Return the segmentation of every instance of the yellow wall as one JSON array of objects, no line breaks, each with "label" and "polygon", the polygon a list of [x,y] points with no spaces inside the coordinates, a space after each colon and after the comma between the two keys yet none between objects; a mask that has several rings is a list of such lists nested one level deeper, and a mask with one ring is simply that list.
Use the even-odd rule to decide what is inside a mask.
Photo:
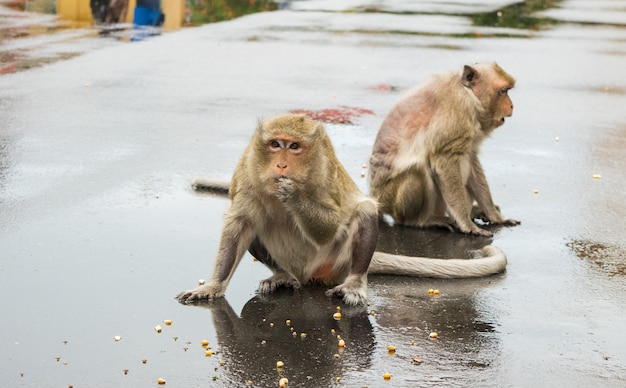
[{"label": "yellow wall", "polygon": [[[176,29],[180,28],[183,22],[185,17],[185,0],[161,0],[161,5],[162,11],[165,15],[165,21],[163,27],[166,29]],[[128,0],[133,2],[136,0]]]},{"label": "yellow wall", "polygon": [[[57,14],[63,18],[69,20],[88,22],[93,22],[93,18],[91,12],[89,0],[57,0]],[[161,9],[165,16],[165,22],[163,27],[166,29],[176,29],[181,27],[185,17],[185,0],[161,0]],[[128,23],[132,23],[134,9],[136,5],[136,0],[129,0],[126,21]]]},{"label": "yellow wall", "polygon": [[91,12],[89,0],[57,0],[57,14],[63,18],[69,20],[81,21],[86,22],[92,22],[93,18]]}]

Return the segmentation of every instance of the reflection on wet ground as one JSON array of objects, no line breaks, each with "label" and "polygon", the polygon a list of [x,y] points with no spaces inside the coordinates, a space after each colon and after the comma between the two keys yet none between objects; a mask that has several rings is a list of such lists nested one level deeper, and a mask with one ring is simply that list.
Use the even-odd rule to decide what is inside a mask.
[{"label": "reflection on wet ground", "polygon": [[[94,49],[114,44],[118,42],[128,42],[141,40],[161,33],[162,29],[145,27],[139,29],[129,23],[108,24],[62,20],[56,17],[56,2],[52,0],[0,0],[0,75],[22,71],[59,61],[69,59]],[[187,17],[184,26],[188,27],[228,20],[257,12],[277,10],[277,3],[270,0],[228,0],[214,1],[192,0],[187,3]]]},{"label": "reflection on wet ground", "polygon": [[[492,350],[497,348],[496,325],[493,313],[486,313],[480,304],[479,291],[497,282],[499,277],[462,281],[452,290],[445,288],[445,282],[431,281],[428,285],[443,288],[439,295],[428,294],[426,284],[416,288],[414,280],[376,275],[372,278],[375,297],[373,303],[377,308],[349,307],[341,305],[340,299],[329,299],[324,296],[325,288],[308,286],[296,291],[281,289],[269,296],[257,296],[249,300],[238,315],[225,299],[194,305],[210,310],[218,341],[215,347],[221,367],[215,369],[213,377],[224,386],[252,382],[254,386],[275,386],[280,378],[288,376],[290,386],[328,387],[345,382],[354,386],[379,386],[385,372],[397,378],[411,376],[401,384],[433,384],[445,382],[447,373],[464,375],[463,379],[454,378],[455,384],[485,382],[489,382],[489,371],[499,354]],[[387,342],[376,341],[373,324],[383,334]],[[371,370],[374,364],[385,364],[385,370]],[[285,367],[277,368],[277,361],[282,361]],[[339,320],[335,315],[336,311],[342,313]],[[431,338],[431,333],[438,333],[437,338]],[[388,346],[393,346],[396,351],[389,351]],[[338,344],[342,339],[345,346]]]},{"label": "reflection on wet ground", "polygon": [[258,12],[264,12],[276,10],[279,3],[269,0],[220,0],[216,1],[198,0],[189,0],[187,4],[189,17],[188,20],[190,25],[196,25],[208,23],[213,23],[221,21],[229,20],[246,15]]},{"label": "reflection on wet ground", "polygon": [[[251,381],[253,386],[267,387],[275,386],[281,378],[288,377],[289,386],[306,386],[325,387],[333,385],[348,373],[366,370],[371,366],[376,346],[370,316],[364,307],[354,308],[342,306],[340,300],[332,300],[325,297],[325,289],[316,287],[306,287],[298,291],[281,289],[269,296],[257,296],[246,302],[239,316],[223,298],[212,303],[199,303],[195,305],[208,309],[211,313],[217,336],[219,356],[224,362],[224,367],[216,370],[216,377],[223,385],[240,386],[242,382]],[[341,313],[341,319],[334,318],[337,311]],[[284,367],[276,367],[279,361],[284,363]],[[345,346],[340,346],[339,340],[344,340]]]},{"label": "reflection on wet ground", "polygon": [[[186,26],[191,26],[228,20],[252,13],[277,10],[278,6],[302,12],[315,14],[319,10],[326,12],[349,12],[355,15],[355,20],[341,25],[297,26],[293,24],[281,26],[280,31],[311,29],[311,33],[324,30],[338,34],[393,34],[438,37],[475,38],[498,37],[531,37],[531,31],[549,27],[559,21],[555,18],[540,16],[539,12],[559,6],[560,0],[531,0],[503,5],[495,10],[474,5],[425,3],[421,5],[415,5],[413,10],[406,4],[399,9],[392,4],[368,5],[363,7],[337,6],[318,9],[316,2],[276,2],[269,0],[228,0],[214,1],[192,0],[187,3]],[[53,0],[26,0],[22,1],[0,0],[0,74],[16,72],[71,58],[98,47],[105,45],[142,39],[159,33],[159,30],[137,31],[130,24],[94,25],[90,23],[64,21],[52,16],[57,11]],[[457,45],[430,43],[428,47],[458,50],[464,47]],[[424,17],[423,23],[414,23],[417,17]],[[396,22],[388,23],[386,18],[395,18]],[[259,36],[253,36],[248,40],[258,40]],[[405,21],[407,16],[411,17],[409,25]],[[98,37],[110,38],[108,43]],[[475,28],[468,28],[470,22]],[[387,28],[393,24],[393,31]]]},{"label": "reflection on wet ground", "polygon": [[476,25],[495,27],[506,27],[520,29],[536,30],[549,27],[557,23],[554,19],[534,16],[538,11],[542,11],[559,6],[562,0],[526,0],[521,2],[515,3],[494,11],[470,15],[469,16]]}]

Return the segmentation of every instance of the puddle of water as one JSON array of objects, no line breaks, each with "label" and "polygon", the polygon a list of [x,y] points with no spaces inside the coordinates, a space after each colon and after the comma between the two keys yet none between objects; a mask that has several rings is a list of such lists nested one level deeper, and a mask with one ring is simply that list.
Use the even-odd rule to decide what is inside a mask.
[{"label": "puddle of water", "polygon": [[574,240],[566,244],[578,257],[595,265],[610,275],[626,275],[626,250],[619,246],[592,241],[584,240]]}]

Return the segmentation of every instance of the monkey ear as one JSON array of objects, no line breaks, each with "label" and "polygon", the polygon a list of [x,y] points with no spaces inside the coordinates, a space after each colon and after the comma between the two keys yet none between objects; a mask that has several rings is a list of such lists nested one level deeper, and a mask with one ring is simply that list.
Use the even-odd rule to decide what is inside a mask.
[{"label": "monkey ear", "polygon": [[464,68],[462,76],[462,84],[466,87],[470,88],[474,85],[475,85],[477,78],[478,80],[479,75],[476,69],[468,65],[465,65]]}]

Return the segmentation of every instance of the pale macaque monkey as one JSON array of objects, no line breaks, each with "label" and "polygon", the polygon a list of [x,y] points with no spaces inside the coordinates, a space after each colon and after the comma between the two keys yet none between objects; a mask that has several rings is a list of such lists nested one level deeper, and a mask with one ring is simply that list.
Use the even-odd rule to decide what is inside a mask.
[{"label": "pale macaque monkey", "polygon": [[379,212],[392,216],[394,224],[418,227],[442,227],[473,235],[491,236],[492,232],[478,226],[473,219],[480,219],[484,222],[511,226],[521,224],[517,220],[505,218],[494,203],[478,154],[482,142],[496,128],[505,123],[505,117],[512,116],[513,104],[507,92],[515,86],[515,80],[495,63],[466,66],[462,71],[433,76],[428,82],[412,90],[394,106],[383,122],[377,136],[370,161],[370,193],[379,203]]},{"label": "pale macaque monkey", "polygon": [[336,156],[324,126],[301,115],[284,115],[260,121],[251,141],[236,167],[231,183],[222,183],[206,180],[195,180],[194,188],[230,194],[231,204],[225,215],[223,232],[215,261],[213,275],[207,284],[179,293],[177,298],[180,302],[189,303],[202,299],[213,299],[224,296],[228,283],[246,250],[273,271],[273,276],[260,282],[259,293],[270,293],[278,287],[288,287],[296,289],[305,284],[318,282],[331,286],[326,295],[342,297],[345,304],[357,305],[366,303],[367,273],[390,273],[418,276],[447,277],[477,277],[501,272],[506,266],[506,258],[500,250],[491,246],[484,247],[481,253],[484,257],[470,260],[460,259],[446,260],[399,256],[375,252],[378,236],[378,209],[375,201],[361,193]]}]

